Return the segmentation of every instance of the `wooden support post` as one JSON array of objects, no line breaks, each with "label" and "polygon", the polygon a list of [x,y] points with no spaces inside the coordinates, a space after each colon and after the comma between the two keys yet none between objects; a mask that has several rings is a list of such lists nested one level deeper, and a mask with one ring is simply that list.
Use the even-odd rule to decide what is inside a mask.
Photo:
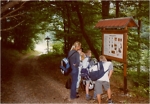
[{"label": "wooden support post", "polygon": [[123,64],[124,70],[123,69],[124,72],[124,94],[127,94],[127,63],[125,63]]},{"label": "wooden support post", "polygon": [[[128,47],[127,42],[128,38],[127,31],[124,36],[124,65],[123,63],[124,71],[123,69],[124,73],[124,94],[127,94],[127,45]],[[125,29],[126,30],[128,30],[127,26]]]}]

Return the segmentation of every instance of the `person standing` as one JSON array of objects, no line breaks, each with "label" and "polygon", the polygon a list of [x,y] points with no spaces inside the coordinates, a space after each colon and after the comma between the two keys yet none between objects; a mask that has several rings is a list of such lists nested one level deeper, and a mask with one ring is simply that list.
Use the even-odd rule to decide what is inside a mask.
[{"label": "person standing", "polygon": [[69,52],[68,56],[72,56],[69,58],[70,65],[72,70],[70,74],[71,74],[72,84],[71,85],[70,98],[73,99],[80,97],[76,95],[76,89],[78,78],[78,74],[79,70],[78,69],[80,62],[80,56],[78,51],[81,47],[81,43],[77,41],[72,45],[70,52],[69,50]]},{"label": "person standing", "polygon": [[97,95],[97,99],[99,104],[101,103],[101,95],[103,92],[103,90],[102,85],[107,92],[108,98],[108,103],[113,103],[112,98],[111,100],[111,95],[110,82],[110,78],[113,72],[113,66],[112,62],[107,61],[107,60],[104,55],[101,55],[99,58],[100,61],[102,61],[104,69],[104,71],[108,70],[104,75],[104,76],[99,79],[95,82],[95,90]]},{"label": "person standing", "polygon": [[78,51],[80,55],[80,64],[78,70],[79,68],[78,77],[77,86],[76,90],[77,94],[79,94],[79,90],[78,92],[79,88],[81,79],[81,75],[79,74],[81,74],[81,70],[83,66],[82,67],[82,62],[86,56],[85,55],[82,48],[78,50]]},{"label": "person standing", "polygon": [[[88,72],[88,67],[89,67],[94,64],[92,61],[89,61],[92,55],[91,50],[87,50],[85,54],[86,54],[86,58],[84,59],[82,63],[83,67],[83,69],[87,69]],[[92,83],[91,79],[90,78],[86,80],[86,84],[85,88],[86,92],[86,100],[91,100],[92,98],[89,93],[89,89],[90,83]],[[93,99],[97,98],[96,97],[96,94],[94,90],[94,94]]]}]

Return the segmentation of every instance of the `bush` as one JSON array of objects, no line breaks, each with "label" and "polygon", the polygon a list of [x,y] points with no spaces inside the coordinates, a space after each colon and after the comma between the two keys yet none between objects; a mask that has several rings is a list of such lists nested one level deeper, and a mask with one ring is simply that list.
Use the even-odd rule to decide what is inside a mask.
[{"label": "bush", "polygon": [[[146,98],[150,96],[148,96],[149,94],[149,90],[150,92],[149,85],[149,74],[148,72],[144,72],[142,71],[139,76],[136,71],[130,70],[128,70],[127,79],[127,87],[130,92],[130,93],[134,93],[134,95],[138,96],[142,96]],[[116,84],[113,86],[117,86],[118,88],[122,88],[124,84],[123,83],[123,72],[122,70],[114,69],[114,72],[111,79],[112,79],[113,83],[110,84]]]},{"label": "bush", "polygon": [[139,95],[145,96],[145,98],[148,94],[149,96],[149,74],[150,73],[141,71],[139,76],[136,71],[129,71],[128,78],[128,79],[132,84],[132,91],[133,91]]}]

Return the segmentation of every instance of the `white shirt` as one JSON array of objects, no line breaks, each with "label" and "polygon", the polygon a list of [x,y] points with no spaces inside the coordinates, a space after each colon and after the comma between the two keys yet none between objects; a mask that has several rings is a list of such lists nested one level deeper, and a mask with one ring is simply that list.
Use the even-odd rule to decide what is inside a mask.
[{"label": "white shirt", "polygon": [[89,60],[88,62],[89,58],[87,56],[82,62],[82,64],[83,68],[87,68],[89,64]]},{"label": "white shirt", "polygon": [[[113,65],[112,62],[107,61],[107,62],[103,62],[104,71],[108,70],[104,75],[104,76],[99,79],[98,79],[98,81],[106,81],[109,82],[109,77],[108,77],[109,70],[113,70]],[[108,69],[110,69],[108,70]]]}]

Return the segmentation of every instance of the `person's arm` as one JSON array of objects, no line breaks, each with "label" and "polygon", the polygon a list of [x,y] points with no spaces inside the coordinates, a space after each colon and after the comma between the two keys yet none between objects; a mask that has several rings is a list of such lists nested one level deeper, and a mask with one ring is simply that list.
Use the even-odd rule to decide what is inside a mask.
[{"label": "person's arm", "polygon": [[109,75],[108,73],[109,80],[113,72],[113,64],[111,63],[109,67]]},{"label": "person's arm", "polygon": [[110,69],[108,76],[110,80],[110,78],[113,72],[113,68],[111,71]]},{"label": "person's arm", "polygon": [[76,64],[75,64],[78,68],[80,64],[80,56],[78,52],[77,51],[75,58],[76,56]]}]

